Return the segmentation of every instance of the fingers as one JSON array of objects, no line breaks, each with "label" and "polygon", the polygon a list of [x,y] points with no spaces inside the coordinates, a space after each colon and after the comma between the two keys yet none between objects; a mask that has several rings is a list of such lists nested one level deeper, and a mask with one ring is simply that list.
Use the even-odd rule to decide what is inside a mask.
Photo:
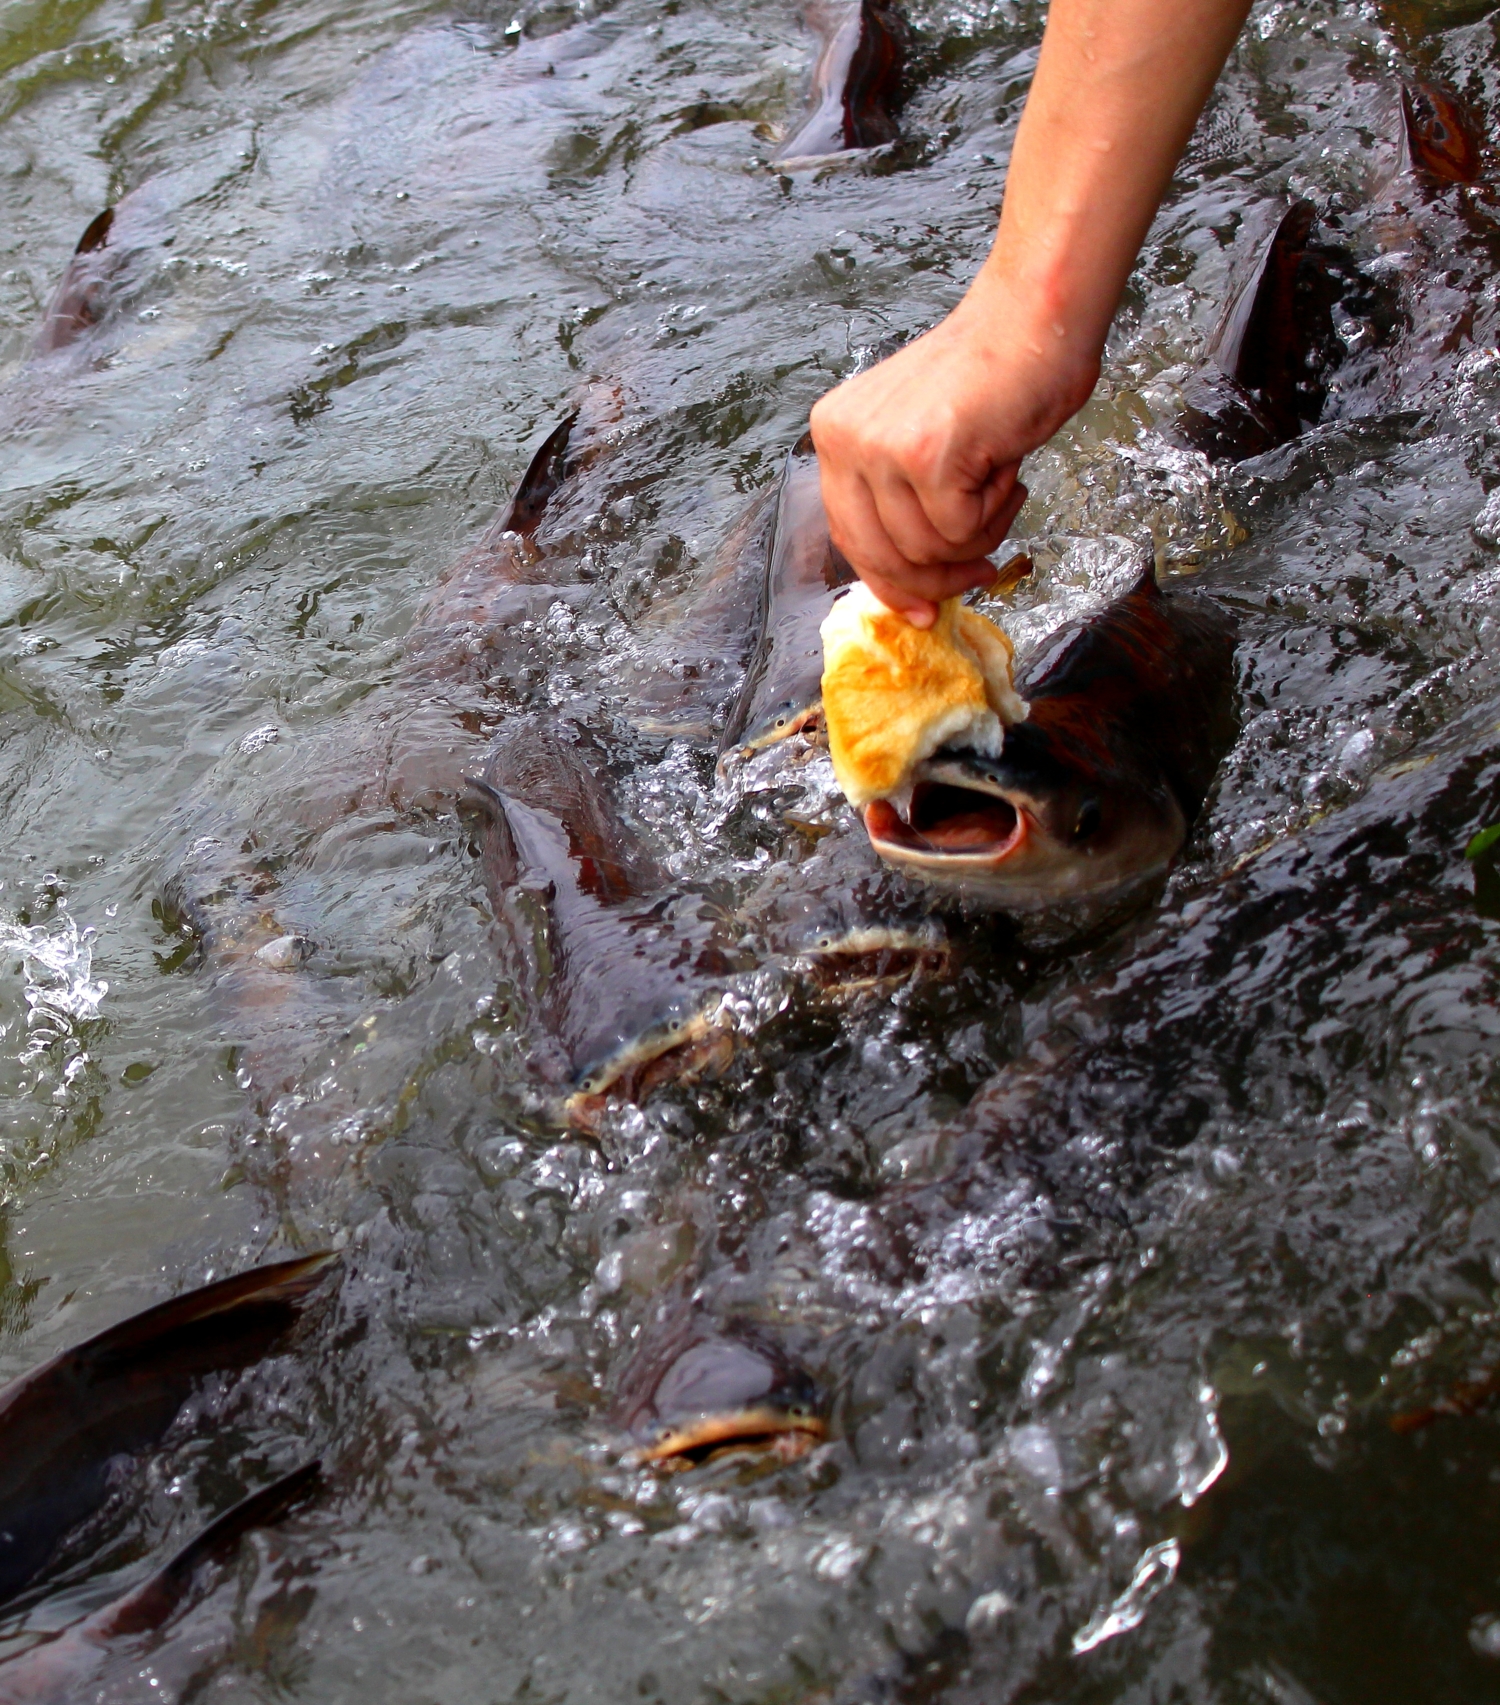
[{"label": "fingers", "polygon": [[934,566],[909,565],[907,572],[899,579],[891,579],[876,573],[862,572],[860,577],[881,602],[904,616],[913,626],[924,629],[932,626],[937,616],[939,603],[966,591],[988,585],[995,579],[995,566],[986,559],[975,562]]}]

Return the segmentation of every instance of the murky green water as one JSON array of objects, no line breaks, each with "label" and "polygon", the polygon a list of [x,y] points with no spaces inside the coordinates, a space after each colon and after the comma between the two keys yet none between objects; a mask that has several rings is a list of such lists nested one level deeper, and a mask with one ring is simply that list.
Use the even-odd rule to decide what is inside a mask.
[{"label": "murky green water", "polygon": [[[1025,517],[1041,570],[1011,626],[1028,643],[1120,582],[1144,539],[1240,613],[1243,735],[1161,905],[1088,949],[1036,953],[980,920],[955,974],[830,1004],[787,977],[747,983],[729,1073],[609,1116],[597,1139],[560,1133],[529,1091],[469,835],[444,801],[368,780],[401,697],[403,638],[434,581],[491,520],[543,433],[590,381],[619,393],[620,440],[566,520],[578,597],[542,609],[487,704],[579,707],[614,743],[620,795],[682,877],[735,895],[809,853],[785,815],[829,813],[827,769],[784,751],[715,783],[711,753],[636,729],[621,706],[651,613],[690,589],[823,390],[878,341],[922,328],[953,302],[985,248],[1042,21],[1036,7],[922,3],[904,141],[886,158],[817,176],[776,177],[764,130],[796,115],[813,46],[792,4],[630,0],[604,10],[11,1],[0,10],[0,1376],[174,1289],[297,1241],[348,1247],[341,1297],[301,1348],[206,1402],[127,1500],[106,1560],[123,1578],[270,1471],[321,1450],[333,1489],[316,1510],[247,1545],[239,1569],[152,1654],[112,1671],[106,1697],[394,1702],[913,1699],[1349,1702],[1500,1699],[1500,1424],[1484,1410],[1399,1436],[1388,1423],[1500,1364],[1496,923],[1476,909],[1468,837],[1500,815],[1500,514],[1499,193],[1419,187],[1398,149],[1399,76],[1419,69],[1500,114],[1500,54],[1486,9],[1260,5],[1134,277],[1099,397],[1036,463]],[[1212,472],[1158,432],[1223,303],[1241,221],[1286,188],[1311,197],[1400,304],[1402,328],[1311,436],[1236,472]],[[832,1396],[831,1440],[792,1466],[719,1465],[658,1483],[620,1461],[610,1395],[661,1295],[697,1290],[710,1313],[752,1316],[786,1336]],[[220,847],[256,870],[260,904],[313,950],[268,1003],[182,932],[171,896]],[[28,359],[42,307],[88,219],[130,190],[140,233],[116,312],[71,353]],[[109,1590],[97,1573],[0,1630],[12,1650]]]}]

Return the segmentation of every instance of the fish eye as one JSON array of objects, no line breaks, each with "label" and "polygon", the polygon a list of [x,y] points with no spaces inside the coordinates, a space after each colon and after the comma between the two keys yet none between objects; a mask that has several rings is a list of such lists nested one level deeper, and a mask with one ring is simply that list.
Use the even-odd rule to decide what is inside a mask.
[{"label": "fish eye", "polygon": [[816,946],[822,950],[828,950],[832,948],[834,944],[833,937],[829,934],[825,934],[817,937]]},{"label": "fish eye", "polygon": [[597,1080],[592,1076],[588,1076],[581,1081],[580,1086],[581,1093],[587,1094],[591,1094],[595,1091]]},{"label": "fish eye", "polygon": [[1073,832],[1073,838],[1080,841],[1088,839],[1098,832],[1102,824],[1102,812],[1097,800],[1089,799],[1082,804]]}]

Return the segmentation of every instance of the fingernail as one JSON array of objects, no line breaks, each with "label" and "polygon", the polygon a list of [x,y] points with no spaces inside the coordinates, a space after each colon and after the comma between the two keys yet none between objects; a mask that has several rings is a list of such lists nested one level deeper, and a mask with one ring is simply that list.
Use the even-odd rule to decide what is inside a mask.
[{"label": "fingernail", "polygon": [[931,628],[934,624],[938,613],[936,606],[929,603],[918,606],[909,607],[905,612],[908,622],[914,627],[925,630]]}]

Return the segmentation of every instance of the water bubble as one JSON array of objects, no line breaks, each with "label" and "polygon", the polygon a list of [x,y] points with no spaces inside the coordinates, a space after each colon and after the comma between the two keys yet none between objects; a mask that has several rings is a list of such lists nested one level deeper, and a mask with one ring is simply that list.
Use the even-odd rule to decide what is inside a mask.
[{"label": "water bubble", "polygon": [[1485,1613],[1474,1618],[1469,1625],[1468,1636],[1470,1645],[1479,1656],[1500,1661],[1500,1615]]}]

